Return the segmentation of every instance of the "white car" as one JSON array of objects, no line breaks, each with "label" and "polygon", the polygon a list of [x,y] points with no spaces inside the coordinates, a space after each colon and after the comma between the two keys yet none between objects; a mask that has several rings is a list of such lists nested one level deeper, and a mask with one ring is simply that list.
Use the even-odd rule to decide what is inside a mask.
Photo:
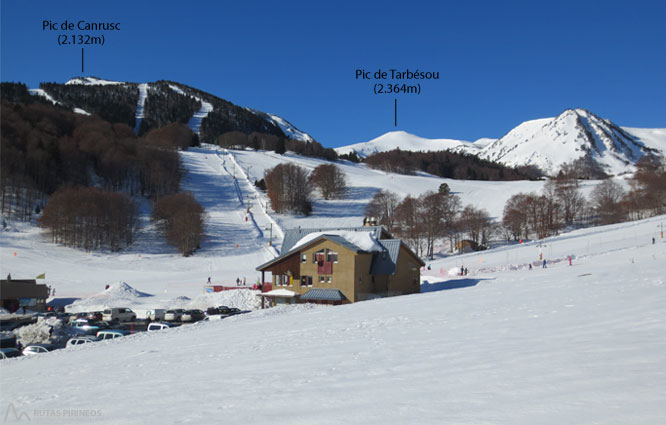
[{"label": "white car", "polygon": [[97,334],[97,338],[100,340],[114,339],[120,337],[127,335],[128,334],[124,331],[120,330],[102,330],[104,331],[99,331]]},{"label": "white car", "polygon": [[136,314],[131,309],[127,308],[111,308],[109,309],[105,309],[103,313],[103,321],[107,322],[114,321],[124,322],[127,321],[136,321]]},{"label": "white car", "polygon": [[32,344],[34,345],[29,345],[23,348],[22,353],[24,355],[33,355],[46,353],[53,350],[54,346],[50,344]]},{"label": "white car", "polygon": [[92,336],[82,336],[78,337],[75,337],[68,340],[65,347],[69,347],[95,342],[99,340],[96,337]]},{"label": "white car", "polygon": [[150,332],[167,329],[173,327],[177,326],[169,323],[162,323],[156,322],[154,323],[150,323],[147,328],[147,331]]},{"label": "white car", "polygon": [[169,322],[178,321],[180,320],[182,315],[185,311],[186,310],[180,309],[175,309],[173,310],[167,310],[164,317],[164,320]]}]

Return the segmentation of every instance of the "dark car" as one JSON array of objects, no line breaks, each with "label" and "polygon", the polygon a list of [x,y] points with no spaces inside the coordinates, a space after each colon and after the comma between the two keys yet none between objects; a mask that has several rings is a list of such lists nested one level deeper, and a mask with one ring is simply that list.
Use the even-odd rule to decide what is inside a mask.
[{"label": "dark car", "polygon": [[206,314],[208,316],[217,315],[221,314],[218,308],[219,307],[209,307],[208,309],[207,307]]},{"label": "dark car", "polygon": [[103,316],[103,312],[99,311],[95,311],[97,312],[91,312],[87,314],[85,318],[90,321],[102,321]]},{"label": "dark car", "polygon": [[195,309],[196,310],[188,310],[183,313],[181,317],[181,321],[184,322],[195,322],[201,320],[205,318],[205,315],[203,311]]},{"label": "dark car", "polygon": [[228,315],[234,315],[242,313],[242,311],[240,309],[231,307],[233,308],[229,308]]}]

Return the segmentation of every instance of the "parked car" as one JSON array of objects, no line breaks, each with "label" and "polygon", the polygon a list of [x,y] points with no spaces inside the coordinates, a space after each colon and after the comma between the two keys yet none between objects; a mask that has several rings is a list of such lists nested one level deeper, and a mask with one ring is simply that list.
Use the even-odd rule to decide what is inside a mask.
[{"label": "parked car", "polygon": [[212,307],[207,309],[207,314],[210,315],[227,315],[229,314],[231,309],[229,307],[225,306],[219,306],[215,307]]},{"label": "parked car", "polygon": [[103,312],[101,311],[97,311],[95,312],[91,312],[87,314],[85,318],[90,321],[102,321],[103,319]]},{"label": "parked car", "polygon": [[164,320],[173,322],[174,321],[178,321],[182,318],[181,317],[185,310],[181,309],[176,309],[172,310],[167,310],[164,317]]},{"label": "parked car", "polygon": [[69,322],[70,324],[79,319],[86,319],[87,313],[83,312],[79,312],[81,313],[76,313],[69,315]]},{"label": "parked car", "polygon": [[103,330],[98,332],[96,337],[100,340],[114,339],[120,337],[126,336],[128,332],[121,330],[117,330],[113,329],[115,330]]},{"label": "parked car", "polygon": [[150,321],[155,321],[164,320],[164,318],[166,311],[165,309],[155,309],[153,310],[148,310],[146,316],[146,318],[152,320]]},{"label": "parked car", "polygon": [[33,355],[46,353],[51,351],[55,349],[55,346],[51,344],[31,344],[23,348],[22,355]]},{"label": "parked car", "polygon": [[233,308],[229,308],[228,315],[234,315],[242,313],[242,311],[240,309],[231,307]]},{"label": "parked car", "polygon": [[201,310],[195,309],[193,310],[187,310],[182,314],[181,319],[182,322],[194,322],[199,321],[205,318],[205,314]]},{"label": "parked car", "polygon": [[95,342],[99,340],[96,337],[92,336],[78,336],[80,337],[75,337],[68,340],[65,347],[69,347]]},{"label": "parked car", "polygon": [[0,348],[0,359],[4,359],[21,356],[22,355],[20,351],[19,350],[15,348],[8,347],[6,348]]},{"label": "parked car", "polygon": [[97,333],[101,329],[99,324],[92,325],[87,319],[77,319],[72,322],[71,326],[75,328],[79,333],[83,333],[93,335]]},{"label": "parked car", "polygon": [[103,313],[103,319],[105,322],[116,321],[120,322],[131,321],[136,321],[136,314],[131,309],[127,308],[111,308],[109,309],[105,309]]},{"label": "parked car", "polygon": [[147,331],[151,332],[155,331],[162,330],[178,326],[176,325],[171,323],[167,323],[153,322],[155,323],[150,323],[147,328]]}]

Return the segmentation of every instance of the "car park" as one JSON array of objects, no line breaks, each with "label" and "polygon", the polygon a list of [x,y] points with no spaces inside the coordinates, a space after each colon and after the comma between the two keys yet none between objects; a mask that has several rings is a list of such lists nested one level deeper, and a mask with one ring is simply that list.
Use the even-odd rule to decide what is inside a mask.
[{"label": "car park", "polygon": [[103,319],[105,322],[116,321],[120,322],[131,321],[136,321],[136,314],[131,309],[127,308],[110,308],[104,310],[103,315]]},{"label": "car park", "polygon": [[97,337],[91,336],[78,336],[80,337],[75,337],[68,340],[66,344],[66,347],[70,347],[78,345],[81,345],[98,341]]},{"label": "car park", "polygon": [[23,348],[22,355],[34,355],[46,353],[51,351],[57,348],[51,344],[31,344]]},{"label": "car park", "polygon": [[202,320],[205,318],[205,314],[200,310],[195,309],[193,310],[187,310],[182,314],[181,319],[182,322],[194,322]]},{"label": "car park", "polygon": [[164,320],[169,322],[180,321],[181,317],[185,310],[181,309],[175,309],[173,310],[167,310],[164,317]]},{"label": "car park", "polygon": [[15,348],[7,347],[5,348],[0,348],[0,359],[5,359],[14,357],[18,357],[22,355],[20,351]]},{"label": "car park", "polygon": [[97,337],[99,340],[103,340],[114,339],[120,337],[126,336],[127,332],[126,331],[113,329],[114,330],[104,330],[100,331],[97,333]]},{"label": "car park", "polygon": [[150,332],[167,329],[178,326],[176,325],[171,323],[167,323],[153,322],[155,323],[150,323],[147,328],[147,331]]}]

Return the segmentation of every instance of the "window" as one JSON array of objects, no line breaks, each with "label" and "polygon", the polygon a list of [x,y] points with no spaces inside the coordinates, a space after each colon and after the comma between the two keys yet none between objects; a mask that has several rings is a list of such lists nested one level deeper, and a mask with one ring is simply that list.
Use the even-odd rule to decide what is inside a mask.
[{"label": "window", "polygon": [[321,275],[320,274],[319,281],[320,283],[324,283],[325,281],[325,276]]},{"label": "window", "polygon": [[331,262],[337,263],[338,261],[338,253],[334,251],[328,250],[326,250],[326,261]]},{"label": "window", "polygon": [[301,286],[312,286],[313,282],[312,276],[302,276],[301,279]]},{"label": "window", "polygon": [[328,276],[327,279],[327,283],[332,283],[332,276]]},{"label": "window", "polygon": [[324,262],[325,258],[325,250],[321,250],[316,252],[313,254],[313,263],[315,263]]},{"label": "window", "polygon": [[306,263],[307,261],[307,254],[302,254],[301,261],[301,263]]}]

